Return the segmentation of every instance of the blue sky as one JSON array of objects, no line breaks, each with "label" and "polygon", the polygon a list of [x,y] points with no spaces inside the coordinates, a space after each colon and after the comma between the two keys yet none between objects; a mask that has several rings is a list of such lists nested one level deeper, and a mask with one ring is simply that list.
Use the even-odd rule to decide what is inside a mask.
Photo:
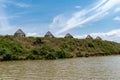
[{"label": "blue sky", "polygon": [[89,34],[95,38],[97,36],[99,36],[106,40],[110,40],[120,42],[120,17],[120,0],[0,0],[0,34],[4,35],[9,34],[14,34],[15,31],[20,28],[28,35],[26,36],[44,36],[44,35],[47,31],[51,31],[54,35],[59,37],[63,36],[67,33],[71,33],[74,37],[79,38],[84,38]]}]

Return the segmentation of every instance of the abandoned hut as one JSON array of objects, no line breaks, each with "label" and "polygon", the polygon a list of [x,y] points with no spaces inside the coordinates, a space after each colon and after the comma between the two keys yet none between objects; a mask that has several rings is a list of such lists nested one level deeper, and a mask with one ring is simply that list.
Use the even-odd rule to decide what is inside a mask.
[{"label": "abandoned hut", "polygon": [[73,38],[73,36],[69,33],[67,33],[64,38]]},{"label": "abandoned hut", "polygon": [[94,39],[89,35],[85,38],[88,39]]},{"label": "abandoned hut", "polygon": [[24,32],[20,29],[18,29],[14,34],[15,37],[25,37],[26,36]]},{"label": "abandoned hut", "polygon": [[54,38],[54,36],[49,30],[45,35],[45,37],[50,38]]},{"label": "abandoned hut", "polygon": [[102,40],[102,38],[98,36],[94,39],[98,40]]}]

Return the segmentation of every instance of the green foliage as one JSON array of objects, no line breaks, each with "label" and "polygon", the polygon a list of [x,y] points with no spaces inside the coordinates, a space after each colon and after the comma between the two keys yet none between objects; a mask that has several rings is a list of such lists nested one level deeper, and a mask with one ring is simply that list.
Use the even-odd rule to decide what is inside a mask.
[{"label": "green foliage", "polygon": [[13,45],[12,48],[13,53],[22,54],[26,53],[25,52],[25,51],[21,45]]},{"label": "green foliage", "polygon": [[36,37],[38,38],[33,37],[17,38],[17,37],[6,35],[8,36],[0,36],[0,60],[19,60],[30,59],[34,60],[39,59],[50,59],[50,60],[54,59],[65,58],[78,57],[82,57],[87,56],[85,57],[92,56],[103,55],[120,54],[120,44],[114,42],[98,40],[90,39],[77,39],[57,38],[44,38]]},{"label": "green foliage", "polygon": [[31,60],[35,60],[36,58],[36,56],[32,54],[29,54],[26,58]]},{"label": "green foliage", "polygon": [[63,50],[56,50],[52,48],[49,46],[46,45],[41,48],[39,49],[33,49],[31,52],[33,53],[27,57],[30,59],[34,59],[35,56],[42,57],[44,60],[44,58],[47,59],[51,59],[64,58],[70,58],[73,56],[71,54],[66,52]]},{"label": "green foliage", "polygon": [[35,55],[40,55],[39,51],[37,49],[33,49],[31,52]]},{"label": "green foliage", "polygon": [[93,43],[88,43],[88,47],[93,48],[94,48],[94,47]]},{"label": "green foliage", "polygon": [[0,51],[0,55],[6,54],[6,50],[5,49],[1,49]]},{"label": "green foliage", "polygon": [[45,59],[51,60],[56,59],[56,57],[55,52],[51,53],[53,52],[49,52],[45,57]]},{"label": "green foliage", "polygon": [[12,54],[11,53],[7,53],[3,55],[3,60],[12,60]]},{"label": "green foliage", "polygon": [[66,52],[63,50],[59,50],[57,51],[56,52],[56,56],[59,58],[71,58],[73,56],[71,54]]},{"label": "green foliage", "polygon": [[65,42],[64,44],[61,44],[61,48],[63,49],[68,48],[68,46]]},{"label": "green foliage", "polygon": [[40,55],[43,56],[47,55],[49,53],[55,52],[55,50],[51,47],[47,45],[44,45],[40,50]]},{"label": "green foliage", "polygon": [[42,42],[41,38],[37,37],[34,43],[35,44],[43,44],[43,40]]}]

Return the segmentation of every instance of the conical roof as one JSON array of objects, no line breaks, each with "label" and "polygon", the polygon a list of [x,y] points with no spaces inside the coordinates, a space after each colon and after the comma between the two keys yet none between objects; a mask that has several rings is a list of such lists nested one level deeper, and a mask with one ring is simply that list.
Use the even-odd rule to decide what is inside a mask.
[{"label": "conical roof", "polygon": [[50,38],[54,37],[52,33],[49,31],[45,34],[45,37],[50,37]]},{"label": "conical roof", "polygon": [[89,35],[85,38],[88,39],[94,39]]},{"label": "conical roof", "polygon": [[73,36],[69,33],[68,32],[65,36],[65,38],[73,38]]},{"label": "conical roof", "polygon": [[14,36],[20,36],[18,37],[23,36],[25,37],[25,33],[20,29],[19,29],[15,32]]},{"label": "conical roof", "polygon": [[14,33],[21,34],[26,34],[20,29],[19,29]]},{"label": "conical roof", "polygon": [[98,36],[97,35],[96,40],[102,40],[102,38]]}]

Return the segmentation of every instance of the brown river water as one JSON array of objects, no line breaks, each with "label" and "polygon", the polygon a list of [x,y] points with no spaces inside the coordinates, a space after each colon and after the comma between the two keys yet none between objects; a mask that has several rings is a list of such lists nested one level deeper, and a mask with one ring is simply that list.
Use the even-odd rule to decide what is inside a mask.
[{"label": "brown river water", "polygon": [[81,58],[68,59],[56,60],[44,60],[26,61],[16,61],[0,62],[0,80],[120,80],[120,56],[108,56],[104,57],[99,57]]}]

